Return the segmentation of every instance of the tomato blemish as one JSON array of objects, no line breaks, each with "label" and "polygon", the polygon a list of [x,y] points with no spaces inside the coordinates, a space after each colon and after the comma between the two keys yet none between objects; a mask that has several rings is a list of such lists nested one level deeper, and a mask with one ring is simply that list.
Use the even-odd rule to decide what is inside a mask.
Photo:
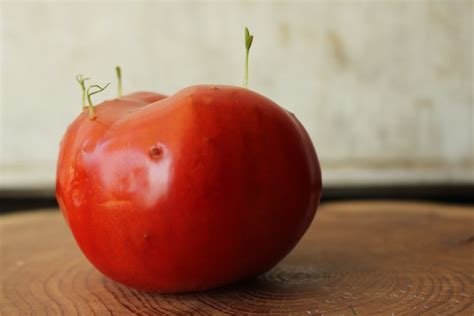
[{"label": "tomato blemish", "polygon": [[149,154],[152,159],[158,159],[162,156],[163,152],[163,148],[160,146],[154,145],[156,146],[151,147],[149,151]]}]

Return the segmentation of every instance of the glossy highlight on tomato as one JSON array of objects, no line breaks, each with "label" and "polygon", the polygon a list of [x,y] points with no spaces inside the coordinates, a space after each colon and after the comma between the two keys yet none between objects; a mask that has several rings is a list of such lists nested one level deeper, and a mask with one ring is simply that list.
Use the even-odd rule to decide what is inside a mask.
[{"label": "glossy highlight on tomato", "polygon": [[310,137],[295,116],[262,95],[244,88],[214,85],[201,85],[186,88],[169,97],[147,93],[131,95],[101,103],[95,107],[96,119],[89,119],[86,111],[80,114],[68,128],[62,140],[57,168],[56,195],[63,214],[80,248],[95,267],[108,277],[126,285],[146,291],[177,292],[205,290],[259,275],[272,267],[291,251],[311,223],[319,203],[322,185],[320,165]]}]

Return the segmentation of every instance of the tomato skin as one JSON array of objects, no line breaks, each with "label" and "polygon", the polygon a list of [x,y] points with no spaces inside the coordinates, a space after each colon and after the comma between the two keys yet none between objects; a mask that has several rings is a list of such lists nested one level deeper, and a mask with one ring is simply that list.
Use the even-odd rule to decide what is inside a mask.
[{"label": "tomato skin", "polygon": [[161,94],[157,94],[152,92],[142,91],[138,91],[140,92],[135,92],[121,97],[121,99],[128,99],[141,101],[147,103],[152,103],[163,99],[167,97],[167,96]]},{"label": "tomato skin", "polygon": [[258,275],[275,265],[295,246],[310,224],[318,206],[322,187],[320,166],[312,142],[301,124],[291,114],[268,99],[247,89],[225,86],[193,86],[153,103],[129,99],[117,99],[96,106],[96,120],[90,120],[84,112],[70,125],[62,141],[57,168],[56,195],[62,211],[79,246],[94,266],[111,279],[141,290],[165,292],[183,292],[209,289]]}]

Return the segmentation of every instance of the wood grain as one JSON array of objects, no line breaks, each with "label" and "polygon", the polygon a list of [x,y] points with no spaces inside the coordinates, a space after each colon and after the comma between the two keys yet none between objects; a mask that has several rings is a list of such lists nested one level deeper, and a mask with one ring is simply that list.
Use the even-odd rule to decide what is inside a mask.
[{"label": "wood grain", "polygon": [[288,257],[272,270],[256,279],[212,291],[179,295],[164,295],[135,291],[105,278],[90,265],[80,252],[59,212],[51,210],[0,216],[1,242],[1,268],[0,307],[2,315],[137,315],[194,314],[198,315],[241,314],[349,315],[474,315],[473,300],[474,258],[474,209],[469,207],[446,206],[435,204],[388,202],[350,202],[326,204],[321,207],[313,224],[301,242]]}]

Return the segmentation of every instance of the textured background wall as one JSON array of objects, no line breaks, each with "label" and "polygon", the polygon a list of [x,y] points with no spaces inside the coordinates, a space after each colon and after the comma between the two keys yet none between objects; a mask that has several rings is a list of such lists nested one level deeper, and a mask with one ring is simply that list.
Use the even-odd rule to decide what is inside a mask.
[{"label": "textured background wall", "polygon": [[[125,90],[147,89],[170,94],[188,85],[199,83],[241,84],[243,64],[243,26],[247,25],[255,35],[250,64],[250,87],[264,94],[296,114],[307,128],[315,144],[323,166],[325,183],[336,185],[355,183],[458,182],[474,181],[473,38],[473,1],[360,1],[264,2],[240,1],[236,2],[84,1],[30,1],[1,1],[1,187],[52,188],[59,141],[67,125],[80,112],[80,90],[74,79],[74,74],[85,73],[99,83],[114,81],[113,67],[118,63],[123,66]],[[116,89],[112,88],[95,100],[114,97]]]}]

